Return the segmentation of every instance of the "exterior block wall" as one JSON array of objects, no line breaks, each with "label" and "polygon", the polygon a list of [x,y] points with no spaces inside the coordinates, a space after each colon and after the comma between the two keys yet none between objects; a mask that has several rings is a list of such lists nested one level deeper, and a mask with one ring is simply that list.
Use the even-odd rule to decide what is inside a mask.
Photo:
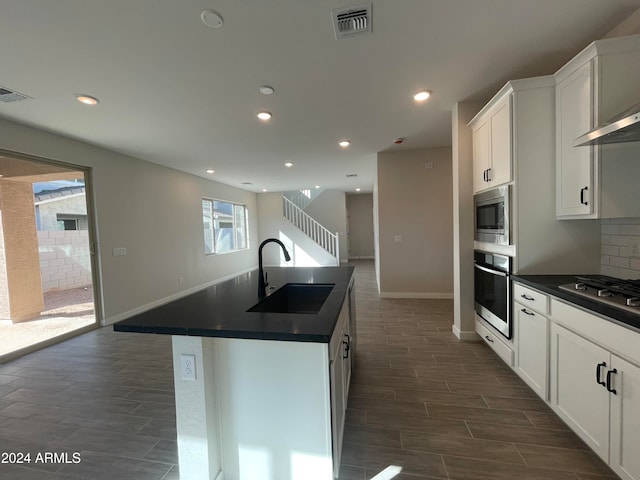
[{"label": "exterior block wall", "polygon": [[92,283],[90,250],[88,234],[88,230],[77,230],[73,231],[38,231],[42,287],[44,292],[66,290],[88,286]]}]

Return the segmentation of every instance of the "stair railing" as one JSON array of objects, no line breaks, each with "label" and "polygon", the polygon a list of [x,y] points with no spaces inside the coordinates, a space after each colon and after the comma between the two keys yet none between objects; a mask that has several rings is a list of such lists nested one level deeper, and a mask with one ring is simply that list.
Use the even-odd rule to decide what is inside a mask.
[{"label": "stair railing", "polygon": [[322,225],[310,216],[285,196],[283,196],[283,215],[292,223],[316,243],[336,258],[336,265],[339,265],[339,247],[338,234],[330,232],[327,228]]}]

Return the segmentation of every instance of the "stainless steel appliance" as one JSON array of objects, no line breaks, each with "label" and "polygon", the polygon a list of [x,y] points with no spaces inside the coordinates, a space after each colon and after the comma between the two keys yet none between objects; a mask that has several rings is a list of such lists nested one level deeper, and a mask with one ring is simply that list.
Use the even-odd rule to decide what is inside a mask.
[{"label": "stainless steel appliance", "polygon": [[634,142],[640,141],[640,103],[639,103],[622,112],[603,124],[579,137],[574,140],[574,146],[598,145],[615,143]]},{"label": "stainless steel appliance", "polygon": [[511,283],[510,279],[511,267],[511,257],[475,250],[474,255],[474,301],[476,313],[485,320],[502,335],[508,339],[512,338],[512,331],[510,310],[511,296]]},{"label": "stainless steel appliance", "polygon": [[640,315],[640,280],[624,280],[613,277],[602,275],[585,275],[575,277],[575,283],[560,285],[559,288],[590,299],[599,302],[604,303],[617,308]]},{"label": "stainless steel appliance", "polygon": [[474,195],[475,217],[475,231],[474,238],[478,241],[501,245],[510,245],[510,219],[511,185],[499,187]]}]

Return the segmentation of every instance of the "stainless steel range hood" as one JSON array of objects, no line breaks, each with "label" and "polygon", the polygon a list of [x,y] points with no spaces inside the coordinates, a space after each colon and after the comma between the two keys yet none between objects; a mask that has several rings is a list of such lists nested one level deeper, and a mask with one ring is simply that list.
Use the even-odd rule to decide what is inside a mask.
[{"label": "stainless steel range hood", "polygon": [[575,139],[573,143],[574,147],[580,146],[595,145],[630,142],[640,141],[640,103],[639,103],[595,129]]}]

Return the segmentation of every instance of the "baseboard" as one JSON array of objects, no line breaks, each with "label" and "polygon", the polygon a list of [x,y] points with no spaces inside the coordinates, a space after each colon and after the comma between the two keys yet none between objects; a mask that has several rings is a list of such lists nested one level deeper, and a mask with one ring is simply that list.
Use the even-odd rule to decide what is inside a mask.
[{"label": "baseboard", "polygon": [[373,256],[350,256],[348,260],[373,260],[376,258]]},{"label": "baseboard", "polygon": [[452,327],[452,332],[459,340],[464,341],[480,341],[481,339],[475,331],[461,331],[458,326],[454,324]]},{"label": "baseboard", "polygon": [[108,326],[136,315],[173,301],[204,289],[208,287],[236,277],[240,275],[256,269],[253,267],[248,269],[225,276],[204,284],[199,285],[176,293],[125,312],[111,316],[107,318],[103,318],[101,322],[101,326]]},{"label": "baseboard", "polygon": [[440,293],[416,292],[384,292],[380,291],[378,295],[382,298],[414,299],[453,299],[454,297],[453,293],[446,293],[448,292]]}]

